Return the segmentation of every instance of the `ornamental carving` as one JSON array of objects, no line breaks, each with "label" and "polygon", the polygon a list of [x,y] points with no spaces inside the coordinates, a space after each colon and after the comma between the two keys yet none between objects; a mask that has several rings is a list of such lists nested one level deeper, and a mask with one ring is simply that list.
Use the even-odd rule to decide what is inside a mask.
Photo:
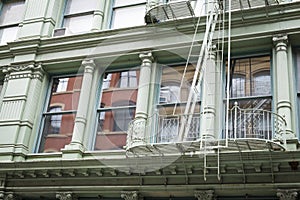
[{"label": "ornamental carving", "polygon": [[71,192],[58,192],[60,193],[56,193],[56,199],[61,200],[77,200],[77,196],[76,198],[75,195]]},{"label": "ornamental carving", "polygon": [[280,34],[282,35],[277,35],[273,37],[273,41],[276,48],[277,53],[279,51],[287,51],[288,37],[286,34]]},{"label": "ornamental carving", "polygon": [[195,197],[199,200],[212,200],[216,199],[214,197],[214,191],[212,190],[202,190],[204,191],[200,190],[196,190],[195,193]]},{"label": "ornamental carving", "polygon": [[136,191],[124,191],[122,192],[121,193],[121,198],[123,198],[125,200],[138,200],[139,198],[138,192]]},{"label": "ornamental carving", "polygon": [[8,193],[0,192],[0,200],[20,200],[22,199],[18,196],[12,193]]},{"label": "ornamental carving", "polygon": [[5,79],[5,81],[7,81],[11,79],[31,78],[42,80],[44,73],[45,73],[43,69],[41,64],[29,64],[27,65],[12,65],[4,67],[3,72],[4,73],[6,74]]},{"label": "ornamental carving", "polygon": [[277,193],[277,197],[279,197],[279,200],[296,200],[298,196],[298,191],[296,190],[278,190]]}]

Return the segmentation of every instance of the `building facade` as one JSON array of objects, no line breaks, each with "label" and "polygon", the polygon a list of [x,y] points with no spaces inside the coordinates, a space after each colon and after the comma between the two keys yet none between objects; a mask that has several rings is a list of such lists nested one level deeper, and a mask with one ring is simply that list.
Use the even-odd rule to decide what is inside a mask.
[{"label": "building facade", "polygon": [[0,31],[0,199],[87,199],[123,199],[127,200],[150,199],[196,199],[200,200],[253,199],[295,200],[299,198],[300,178],[299,168],[300,156],[299,142],[300,130],[300,1],[274,0],[253,1],[159,0],[0,0]]}]

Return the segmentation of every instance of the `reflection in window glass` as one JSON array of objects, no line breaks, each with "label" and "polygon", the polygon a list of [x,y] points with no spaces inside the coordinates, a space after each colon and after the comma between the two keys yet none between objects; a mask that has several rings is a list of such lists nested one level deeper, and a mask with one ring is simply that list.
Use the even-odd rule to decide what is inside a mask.
[{"label": "reflection in window glass", "polygon": [[65,14],[72,14],[81,13],[93,10],[96,6],[97,4],[97,0],[68,0],[67,2]]},{"label": "reflection in window glass", "polygon": [[92,27],[93,17],[94,11],[97,5],[97,0],[84,0],[86,1],[78,0],[68,0],[67,3],[64,15],[63,27],[67,27],[67,31],[66,34],[80,33],[89,31]]},{"label": "reflection in window glass", "polygon": [[93,15],[86,15],[82,16],[66,17],[65,17],[64,21],[64,25],[63,26],[68,28],[67,33],[73,34],[74,33],[79,33],[84,32],[90,30],[91,30],[92,26],[92,21]]},{"label": "reflection in window glass", "polygon": [[[271,88],[270,65],[270,56],[265,56],[263,57],[256,57],[236,59],[232,59],[231,64],[231,76],[230,85],[231,97],[245,97],[256,96],[267,95],[267,96],[271,94]],[[227,68],[226,71],[227,73]]]},{"label": "reflection in window glass", "polygon": [[14,41],[17,37],[18,26],[21,22],[23,18],[25,9],[25,0],[11,0],[9,1],[1,1],[2,5],[0,13],[0,25],[1,27],[0,32],[0,36],[1,42],[0,40],[0,45],[4,45],[8,42],[10,42]]},{"label": "reflection in window glass", "polygon": [[128,126],[130,122],[134,119],[135,114],[135,110],[138,88],[137,89],[138,84],[139,72],[138,70],[127,70],[125,71],[107,72],[103,78],[102,87],[101,97],[101,101],[100,105],[98,109],[98,124],[96,137],[94,146],[94,150],[115,150],[122,149],[126,145],[126,141]]},{"label": "reflection in window glass", "polygon": [[0,34],[1,40],[0,44],[2,45],[8,43],[6,42],[11,42],[15,40],[17,36],[18,26],[16,26],[14,27],[1,28],[0,30]]},{"label": "reflection in window glass", "polygon": [[25,1],[23,0],[12,0],[8,1],[4,1],[1,9],[0,22],[1,25],[6,25],[17,24],[21,22],[22,20],[25,8]]},{"label": "reflection in window glass", "polygon": [[[162,69],[162,74],[160,88],[158,110],[158,132],[154,135],[152,140],[157,143],[160,143],[176,141],[179,132],[180,122],[183,116],[185,110],[187,98],[190,90],[190,83],[194,75],[194,71],[195,67],[192,65],[187,66],[185,75],[182,84],[181,84],[183,73],[184,73],[185,65],[179,65],[175,66],[164,66]],[[199,138],[200,128],[200,102],[197,102],[191,121],[190,128],[188,134],[184,140],[190,141],[195,140]],[[201,99],[197,97],[197,100]]]},{"label": "reflection in window glass", "polygon": [[[231,71],[230,90],[230,103],[229,126],[229,137],[246,138],[253,138],[268,139],[272,138],[271,115],[267,112],[263,111],[271,111],[272,107],[270,64],[270,56],[263,56],[259,57],[253,57],[232,59],[230,73]],[[235,109],[233,104],[237,103],[239,109]],[[235,112],[237,112],[237,117],[235,120]]]},{"label": "reflection in window glass", "polygon": [[120,79],[120,88],[129,87],[136,87],[137,85],[137,80],[136,71],[124,71],[126,72],[121,72]]},{"label": "reflection in window glass", "polygon": [[114,7],[113,12],[112,25],[111,23],[112,28],[122,28],[134,26],[143,25],[144,24],[144,20],[146,5],[145,3],[141,4],[138,4],[134,5],[133,2],[130,6],[122,7]]},{"label": "reflection in window glass", "polygon": [[231,96],[234,97],[240,97],[245,96],[245,77],[241,75],[234,75],[234,77],[232,79],[232,88],[231,93],[232,91]]},{"label": "reflection in window glass", "polygon": [[[61,127],[61,123],[62,115],[60,114],[53,114],[52,116],[51,114],[50,120],[50,124],[49,129],[53,129],[52,130],[48,130],[48,132],[50,132],[54,134],[59,133],[60,127]],[[52,107],[54,108],[50,108],[50,113],[58,113],[62,111],[61,107]]]},{"label": "reflection in window glass", "polygon": [[[53,78],[51,88],[51,93],[49,99],[47,110],[43,114],[43,129],[39,145],[39,152],[57,152],[61,149],[67,144],[71,141],[73,130],[75,117],[78,104],[81,86],[82,80],[82,75],[70,77]],[[66,91],[64,92],[58,92],[60,91]]]}]

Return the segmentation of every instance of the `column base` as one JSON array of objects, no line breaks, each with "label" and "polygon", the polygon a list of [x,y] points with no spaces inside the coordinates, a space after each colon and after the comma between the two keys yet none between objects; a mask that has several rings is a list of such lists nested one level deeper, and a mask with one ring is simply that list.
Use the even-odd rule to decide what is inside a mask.
[{"label": "column base", "polygon": [[62,158],[65,159],[78,159],[83,157],[84,150],[84,146],[83,148],[82,144],[72,143],[70,144],[65,146],[65,148],[61,150],[62,152]]}]

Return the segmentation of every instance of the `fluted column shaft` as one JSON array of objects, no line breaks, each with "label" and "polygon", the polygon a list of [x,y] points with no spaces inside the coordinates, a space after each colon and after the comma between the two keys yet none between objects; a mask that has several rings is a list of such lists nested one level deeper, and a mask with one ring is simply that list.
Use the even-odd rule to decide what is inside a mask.
[{"label": "fluted column shaft", "polygon": [[77,112],[75,120],[75,122],[73,134],[71,144],[77,144],[81,146],[83,143],[83,138],[85,130],[86,123],[89,103],[88,105],[90,94],[90,89],[92,85],[93,75],[95,64],[93,60],[85,60],[81,63],[84,68],[84,73],[83,77],[81,90],[79,100]]},{"label": "fluted column shaft", "polygon": [[275,52],[276,60],[275,65],[276,87],[275,89],[276,93],[276,100],[275,105],[277,113],[285,118],[287,124],[286,127],[286,134],[282,135],[283,138],[278,139],[290,139],[295,138],[294,130],[293,132],[292,127],[292,110],[291,101],[292,103],[291,94],[289,89],[289,85],[292,84],[292,77],[289,76],[289,72],[288,59],[287,51],[288,39],[287,35],[279,35],[272,38],[275,46]]}]

